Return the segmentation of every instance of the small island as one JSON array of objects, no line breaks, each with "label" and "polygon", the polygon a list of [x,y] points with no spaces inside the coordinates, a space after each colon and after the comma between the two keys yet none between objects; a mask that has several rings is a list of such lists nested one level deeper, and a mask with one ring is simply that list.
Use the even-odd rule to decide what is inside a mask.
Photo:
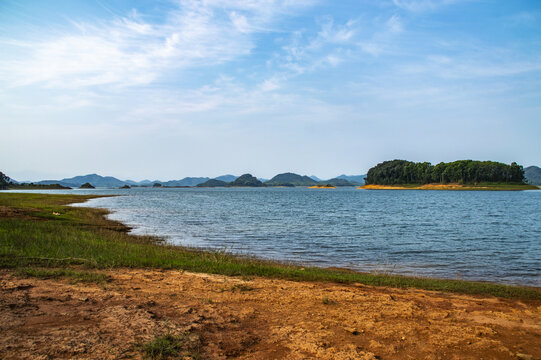
[{"label": "small island", "polygon": [[240,176],[240,177],[233,181],[229,183],[228,184],[229,187],[265,187],[266,185],[264,184],[259,180],[255,177],[250,174],[244,174]]},{"label": "small island", "polygon": [[306,186],[313,186],[318,185],[318,182],[311,178],[307,176],[303,176],[290,172],[282,173],[275,176],[271,179],[265,182],[265,185],[270,186],[283,187]]},{"label": "small island", "polygon": [[417,163],[404,160],[384,161],[368,171],[365,185],[358,189],[381,190],[391,189],[396,190],[537,190],[538,187],[526,183],[523,167],[514,162],[509,165],[503,163],[488,161],[461,160],[448,163],[441,162],[435,166],[428,162],[421,162]]},{"label": "small island", "polygon": [[331,184],[327,184],[325,185],[316,185],[308,187],[311,189],[336,189],[336,186],[335,186]]},{"label": "small island", "polygon": [[78,188],[83,189],[95,189],[95,187],[91,184],[88,182],[87,182],[83,184]]},{"label": "small island", "polygon": [[228,183],[224,181],[215,179],[211,179],[197,185],[195,186],[198,187],[224,187],[228,186]]}]

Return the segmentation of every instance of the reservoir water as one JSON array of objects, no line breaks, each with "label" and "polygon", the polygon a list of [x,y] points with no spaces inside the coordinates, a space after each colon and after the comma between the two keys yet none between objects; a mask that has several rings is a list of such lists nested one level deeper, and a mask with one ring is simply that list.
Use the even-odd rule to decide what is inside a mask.
[{"label": "reservoir water", "polygon": [[[135,234],[150,234],[164,237],[172,244],[225,250],[238,253],[245,253],[264,258],[325,267],[342,267],[369,272],[390,272],[409,275],[491,281],[505,283],[541,286],[541,191],[440,191],[384,190],[374,191],[353,189],[259,188],[169,189],[134,188],[127,190],[73,190],[69,193],[118,194],[123,196],[94,199],[82,206],[108,208],[111,212],[110,218],[120,221],[132,227]],[[68,191],[47,191],[55,194]]]}]

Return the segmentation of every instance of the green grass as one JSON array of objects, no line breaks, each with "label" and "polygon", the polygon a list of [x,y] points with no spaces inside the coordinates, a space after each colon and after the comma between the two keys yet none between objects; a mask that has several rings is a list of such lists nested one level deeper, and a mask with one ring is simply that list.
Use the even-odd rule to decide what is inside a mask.
[{"label": "green grass", "polygon": [[63,186],[59,184],[52,184],[48,185],[40,184],[24,183],[22,184],[14,184],[7,186],[8,190],[37,190],[64,189],[70,189],[70,187]]},{"label": "green grass", "polygon": [[96,196],[7,193],[0,193],[0,267],[11,268],[39,267],[44,268],[67,268],[104,269],[117,267],[179,269],[199,272],[246,277],[257,276],[303,281],[324,281],[420,289],[482,295],[492,295],[500,297],[541,300],[541,290],[537,288],[512,286],[493,283],[411,277],[388,274],[372,274],[341,270],[294,266],[216,251],[206,251],[165,245],[158,237],[128,235],[124,225],[104,218],[106,210],[64,206],[68,204],[85,201]]},{"label": "green grass", "polygon": [[181,336],[175,336],[171,334],[166,334],[164,335],[158,336],[141,346],[145,359],[168,359],[172,358],[179,359],[200,359],[199,348],[199,342],[192,340],[188,334]]},{"label": "green grass", "polygon": [[254,290],[254,288],[248,285],[244,284],[237,284],[231,287],[231,291],[234,292],[238,290],[240,292],[246,292]]},{"label": "green grass", "polygon": [[476,184],[464,184],[463,190],[478,190],[501,191],[507,191],[528,190],[537,190],[539,189],[535,186],[527,184],[500,183],[480,183]]},{"label": "green grass", "polygon": [[322,303],[325,305],[331,305],[335,304],[335,301],[334,301],[330,299],[326,296],[322,299]]}]

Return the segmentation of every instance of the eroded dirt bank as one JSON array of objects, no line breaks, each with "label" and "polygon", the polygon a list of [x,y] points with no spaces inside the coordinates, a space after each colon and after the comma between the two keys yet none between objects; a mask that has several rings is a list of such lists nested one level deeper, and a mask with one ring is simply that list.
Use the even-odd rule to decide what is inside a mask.
[{"label": "eroded dirt bank", "polygon": [[173,271],[141,270],[116,270],[107,272],[113,279],[105,284],[72,283],[63,279],[44,280],[17,276],[11,271],[0,269],[0,359],[138,359],[142,357],[141,349],[136,345],[168,332],[179,334],[188,331],[201,340],[200,354],[206,359],[541,359],[541,303],[437,293],[417,290],[399,290],[355,285],[297,282],[256,278],[248,279]]}]

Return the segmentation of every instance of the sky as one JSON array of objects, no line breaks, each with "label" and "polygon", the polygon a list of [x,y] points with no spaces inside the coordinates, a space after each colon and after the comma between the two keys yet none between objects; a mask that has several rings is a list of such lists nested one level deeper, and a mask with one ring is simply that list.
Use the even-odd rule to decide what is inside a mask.
[{"label": "sky", "polygon": [[247,173],[266,178],[288,171],[327,179],[342,174],[362,174],[381,161],[396,159],[437,163],[462,159],[489,160],[541,166],[541,1],[511,0],[174,0],[133,1],[123,0],[0,0],[0,171],[17,180],[57,179],[91,173],[126,179],[180,179],[187,176],[214,176]]}]

